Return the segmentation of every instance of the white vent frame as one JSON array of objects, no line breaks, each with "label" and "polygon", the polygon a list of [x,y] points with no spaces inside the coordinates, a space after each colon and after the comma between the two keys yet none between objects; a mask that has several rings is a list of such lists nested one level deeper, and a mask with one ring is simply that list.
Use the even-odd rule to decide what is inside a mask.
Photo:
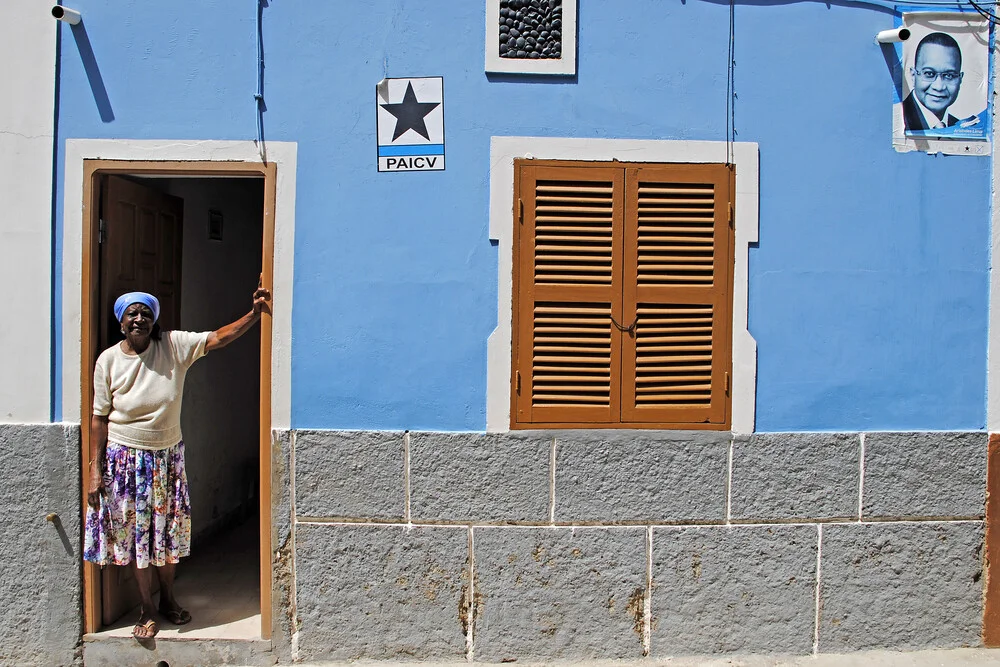
[{"label": "white vent frame", "polygon": [[577,16],[578,0],[563,0],[561,59],[521,59],[501,58],[499,54],[499,34],[500,0],[486,0],[485,71],[489,73],[524,74],[559,75],[576,75],[577,27]]}]

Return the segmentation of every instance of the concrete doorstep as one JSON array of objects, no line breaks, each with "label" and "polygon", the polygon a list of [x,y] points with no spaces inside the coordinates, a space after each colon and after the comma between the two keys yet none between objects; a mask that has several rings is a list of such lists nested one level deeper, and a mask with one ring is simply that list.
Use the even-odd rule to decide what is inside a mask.
[{"label": "concrete doorstep", "polygon": [[844,654],[820,654],[816,656],[747,656],[712,657],[683,657],[626,661],[554,661],[550,662],[522,661],[504,663],[466,662],[401,662],[375,661],[296,663],[297,667],[389,667],[393,666],[420,667],[466,667],[470,665],[486,667],[501,664],[506,666],[515,665],[522,667],[557,667],[563,665],[578,665],[582,667],[866,667],[870,666],[903,667],[959,667],[1000,666],[1000,649],[970,648],[957,649],[912,651],[867,651]]}]

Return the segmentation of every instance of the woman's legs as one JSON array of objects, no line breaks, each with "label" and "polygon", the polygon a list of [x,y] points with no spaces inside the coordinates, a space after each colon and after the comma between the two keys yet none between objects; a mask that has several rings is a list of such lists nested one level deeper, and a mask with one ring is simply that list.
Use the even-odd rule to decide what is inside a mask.
[{"label": "woman's legs", "polygon": [[153,620],[154,608],[151,595],[151,576],[150,567],[140,568],[134,560],[132,565],[140,599],[140,617],[133,630],[133,635],[138,639],[146,639],[154,637],[157,630],[155,624],[148,623]]},{"label": "woman's legs", "polygon": [[152,566],[140,569],[133,561],[133,568],[140,598],[140,617],[136,627],[143,628],[135,632],[136,636],[140,638],[152,637],[156,631],[142,626],[149,620],[153,618],[155,608],[152,599],[152,574],[151,570],[155,570],[160,584],[160,593],[158,609],[160,613],[173,623],[180,625],[188,622],[192,619],[188,611],[181,607],[174,596],[174,583],[176,564],[170,563],[160,566]]},{"label": "woman's legs", "polygon": [[156,568],[160,586],[159,608],[162,610],[169,610],[178,609],[179,605],[174,598],[174,589],[173,589],[176,564],[168,563]]},{"label": "woman's legs", "polygon": [[174,597],[174,582],[176,563],[169,563],[156,568],[160,584],[159,612],[173,623],[180,625],[191,621],[190,613],[183,609]]}]

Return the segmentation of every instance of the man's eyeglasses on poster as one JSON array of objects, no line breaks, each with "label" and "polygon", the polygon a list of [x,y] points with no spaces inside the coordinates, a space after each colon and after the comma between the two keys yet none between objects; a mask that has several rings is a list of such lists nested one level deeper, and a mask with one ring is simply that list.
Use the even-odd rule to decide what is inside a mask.
[{"label": "man's eyeglasses on poster", "polygon": [[939,71],[929,68],[925,68],[920,70],[916,70],[916,75],[922,80],[928,82],[933,82],[940,76],[944,82],[952,82],[956,80],[960,77],[961,73],[954,70],[949,70]]}]

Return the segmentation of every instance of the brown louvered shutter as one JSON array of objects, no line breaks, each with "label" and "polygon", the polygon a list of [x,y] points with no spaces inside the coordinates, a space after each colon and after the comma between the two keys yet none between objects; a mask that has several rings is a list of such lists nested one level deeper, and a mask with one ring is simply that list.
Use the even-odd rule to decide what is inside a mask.
[{"label": "brown louvered shutter", "polygon": [[617,422],[620,418],[621,333],[611,324],[612,317],[621,322],[624,172],[620,167],[546,166],[516,161],[516,247],[514,280],[517,305],[514,315],[514,424],[560,424]]},{"label": "brown louvered shutter", "polygon": [[724,165],[661,165],[626,169],[625,269],[624,316],[629,323],[635,322],[634,332],[623,340],[622,421],[670,424],[727,424],[731,337],[731,296],[733,237],[730,207],[734,185],[732,171]]}]

